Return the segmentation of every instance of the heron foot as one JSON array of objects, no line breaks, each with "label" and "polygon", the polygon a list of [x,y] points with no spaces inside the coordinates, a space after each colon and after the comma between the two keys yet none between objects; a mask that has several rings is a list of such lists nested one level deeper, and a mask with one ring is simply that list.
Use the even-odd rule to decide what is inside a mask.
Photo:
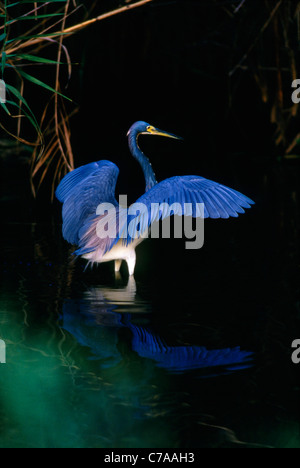
[{"label": "heron foot", "polygon": [[128,268],[129,275],[132,276],[134,273],[136,262],[136,255],[135,250],[133,250],[129,253],[131,254],[126,258],[126,261]]},{"label": "heron foot", "polygon": [[120,271],[121,266],[122,262],[122,259],[117,259],[119,260],[115,260],[115,273],[121,272]]}]

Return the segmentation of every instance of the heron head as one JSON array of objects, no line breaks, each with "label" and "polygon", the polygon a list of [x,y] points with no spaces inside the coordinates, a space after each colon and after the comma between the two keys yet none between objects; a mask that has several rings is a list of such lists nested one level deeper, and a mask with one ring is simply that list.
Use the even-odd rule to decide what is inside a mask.
[{"label": "heron head", "polygon": [[141,134],[154,135],[162,136],[179,140],[183,140],[184,139],[180,137],[168,132],[159,129],[147,123],[142,121],[137,121],[139,122],[134,123],[130,129],[127,135],[129,136],[133,134],[137,136]]}]

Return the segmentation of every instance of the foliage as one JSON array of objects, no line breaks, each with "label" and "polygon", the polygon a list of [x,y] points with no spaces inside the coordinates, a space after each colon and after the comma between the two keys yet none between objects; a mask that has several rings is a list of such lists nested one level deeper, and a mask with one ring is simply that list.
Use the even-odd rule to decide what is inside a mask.
[{"label": "foliage", "polygon": [[[7,133],[21,142],[33,147],[33,152],[31,166],[31,182],[33,193],[39,188],[50,168],[53,170],[52,199],[54,194],[54,188],[63,175],[74,168],[74,160],[71,141],[70,119],[78,109],[63,89],[61,68],[66,66],[68,74],[64,89],[71,78],[72,66],[71,59],[67,48],[64,43],[66,38],[95,22],[150,2],[151,0],[132,2],[94,18],[90,18],[97,0],[87,9],[84,3],[80,4],[75,0],[32,1],[28,0],[15,1],[11,0],[4,0],[0,5],[0,16],[4,22],[0,29],[0,63],[2,78],[6,83],[7,95],[7,102],[0,102],[3,111],[6,116],[1,118],[0,127]],[[36,87],[39,96],[44,99],[44,91],[50,92],[50,99],[43,104],[39,119],[33,109],[33,102],[29,102],[26,98],[26,88],[32,86]],[[24,118],[29,122],[35,133],[32,142],[22,137],[23,122]],[[41,73],[41,67],[55,67],[55,73],[48,73],[52,78],[53,84],[48,80],[40,77]],[[71,26],[67,27],[67,22],[75,18],[77,22]],[[71,102],[72,106],[71,111],[66,105]],[[34,69],[33,73],[29,72],[27,68]]]},{"label": "foliage", "polygon": [[[292,82],[300,77],[300,70],[298,57],[299,51],[300,27],[300,2],[292,0],[265,0],[257,2],[243,0],[238,2],[229,10],[227,5],[222,7],[228,12],[228,20],[235,32],[234,45],[232,49],[234,57],[234,65],[229,73],[233,94],[235,89],[239,84],[242,76],[246,74],[251,77],[258,87],[262,101],[267,105],[270,111],[269,118],[275,129],[274,136],[274,143],[286,157],[299,146],[300,134],[295,135],[295,130],[299,116],[299,105],[291,100],[292,90]],[[239,45],[243,43],[243,49]]]},{"label": "foliage", "polygon": [[[70,119],[79,109],[68,95],[67,87],[72,75],[73,65],[68,48],[70,36],[96,22],[146,4],[155,0],[121,0],[121,5],[116,1],[116,8],[98,16],[92,17],[98,0],[54,0],[50,1],[4,0],[0,2],[0,17],[3,23],[0,27],[0,76],[5,80],[7,87],[7,103],[1,103],[0,127],[19,141],[33,148],[31,163],[31,177],[32,189],[35,194],[49,172],[53,182],[52,196],[56,185],[63,175],[74,168],[74,160],[72,148]],[[300,2],[293,0],[212,0],[211,4],[223,13],[217,24],[209,23],[205,44],[217,37],[222,39],[214,41],[215,46],[228,50],[228,57],[232,66],[228,71],[229,107],[235,105],[235,97],[241,94],[237,92],[245,83],[244,78],[250,79],[256,84],[262,100],[269,112],[269,121],[274,127],[274,141],[280,153],[289,159],[299,152],[300,136],[298,132],[299,106],[291,101],[291,82],[300,77],[300,68],[298,59],[300,31]],[[37,103],[32,97],[35,89],[39,98]],[[201,73],[208,72],[201,62]],[[206,2],[202,2],[204,12]],[[190,7],[193,16],[192,1]]]}]

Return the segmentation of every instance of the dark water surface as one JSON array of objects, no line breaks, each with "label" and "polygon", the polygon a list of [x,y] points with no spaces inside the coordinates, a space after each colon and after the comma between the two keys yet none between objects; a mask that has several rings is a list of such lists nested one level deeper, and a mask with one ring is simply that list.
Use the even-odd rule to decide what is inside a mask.
[{"label": "dark water surface", "polygon": [[300,447],[299,424],[299,367],[291,362],[291,342],[299,337],[298,199],[294,189],[297,180],[293,169],[285,174],[287,182],[281,193],[272,189],[272,178],[266,187],[259,185],[255,208],[236,220],[207,220],[205,227],[205,246],[199,251],[186,251],[181,240],[148,240],[139,246],[135,280],[129,280],[125,265],[119,278],[115,278],[112,265],[106,264],[85,273],[83,261],[72,262],[69,246],[62,240],[59,220],[50,213],[47,222],[5,222],[1,229],[1,273],[0,338],[6,342],[6,364],[0,364],[0,447],[74,447],[133,448],[258,447]]}]

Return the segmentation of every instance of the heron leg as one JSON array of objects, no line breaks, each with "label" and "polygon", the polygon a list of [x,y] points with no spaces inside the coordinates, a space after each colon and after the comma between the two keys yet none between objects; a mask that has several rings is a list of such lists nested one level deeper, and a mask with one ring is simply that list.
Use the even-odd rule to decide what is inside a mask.
[{"label": "heron leg", "polygon": [[117,259],[119,260],[115,260],[115,273],[118,273],[120,270],[122,262],[122,259]]},{"label": "heron leg", "polygon": [[127,264],[128,268],[129,275],[132,276],[134,273],[136,261],[136,254],[134,249],[132,250],[131,250],[127,258],[126,259]]}]

